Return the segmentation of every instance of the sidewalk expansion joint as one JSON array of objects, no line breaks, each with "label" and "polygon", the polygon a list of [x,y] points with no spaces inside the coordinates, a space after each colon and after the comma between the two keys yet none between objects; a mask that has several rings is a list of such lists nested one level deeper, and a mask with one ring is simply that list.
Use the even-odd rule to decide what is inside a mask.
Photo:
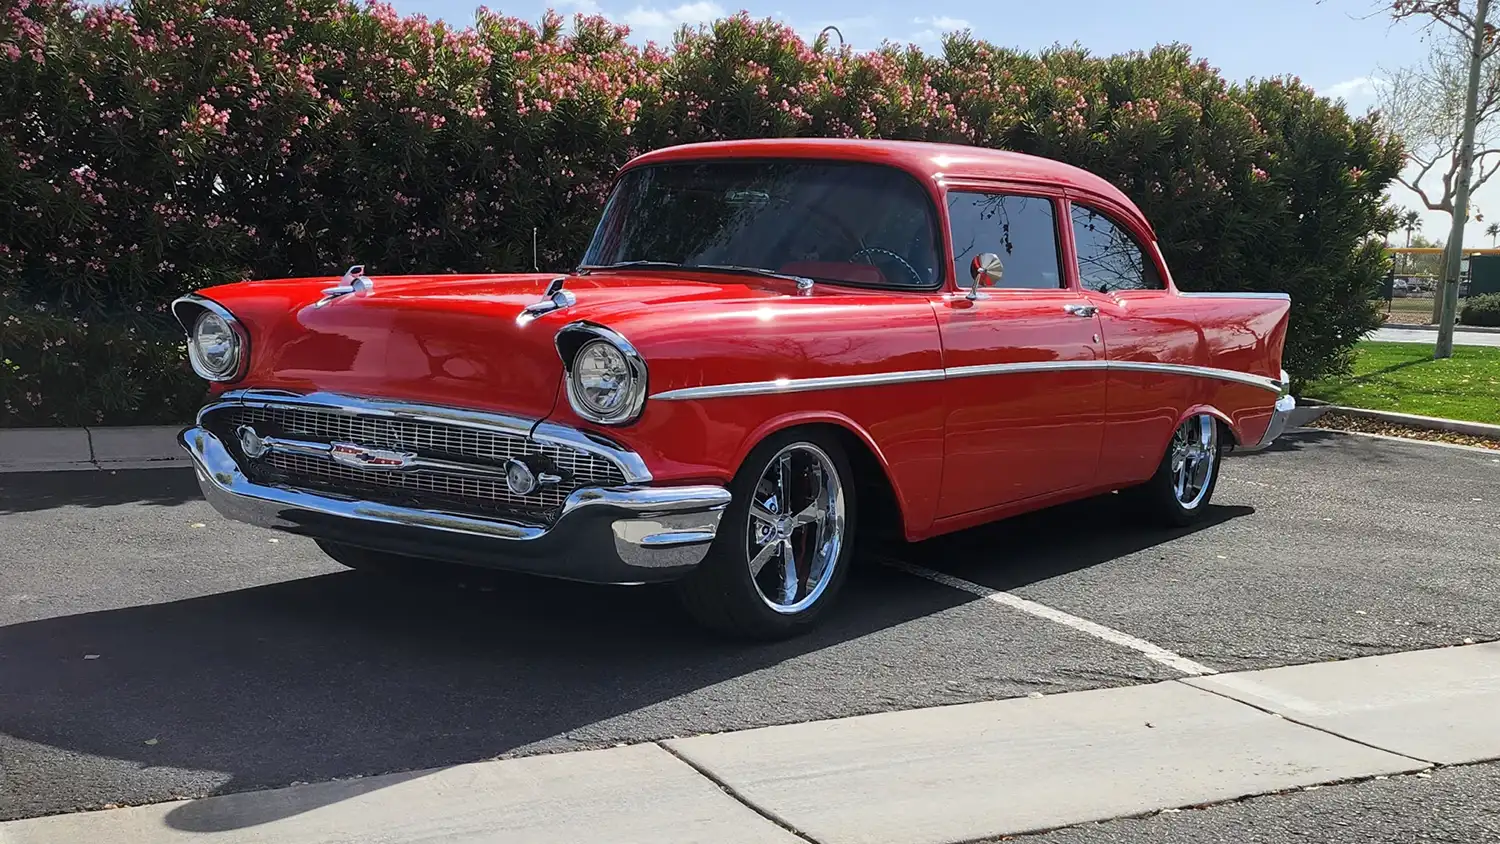
[{"label": "sidewalk expansion joint", "polygon": [[727,795],[758,815],[801,840],[813,844],[822,844],[815,839],[768,811],[760,807],[702,766],[696,763],[662,741],[656,741],[656,745],[667,753],[681,762],[712,783]]},{"label": "sidewalk expansion joint", "polygon": [[1435,762],[1376,745],[1338,732],[1334,730],[1313,724],[1260,705],[1243,700],[1221,691],[1184,682],[1187,678],[1178,678],[1170,682],[1176,682],[1194,689],[1212,694],[1308,729],[1323,733],[1338,739],[1384,753],[1411,760],[1432,768],[1442,767],[1441,763]]}]

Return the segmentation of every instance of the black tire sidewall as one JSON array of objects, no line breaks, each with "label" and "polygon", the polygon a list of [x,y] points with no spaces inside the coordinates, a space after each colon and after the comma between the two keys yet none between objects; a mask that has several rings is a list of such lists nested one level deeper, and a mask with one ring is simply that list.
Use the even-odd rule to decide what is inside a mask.
[{"label": "black tire sidewall", "polygon": [[[730,634],[765,639],[784,638],[813,627],[835,601],[851,565],[858,523],[858,502],[852,467],[843,444],[836,435],[820,429],[791,429],[771,435],[757,445],[747,456],[729,487],[732,499],[720,523],[714,542],[700,567],[681,584],[688,609],[702,622]],[[845,533],[830,581],[813,605],[796,613],[780,613],[766,605],[751,575],[746,541],[754,490],[773,457],[787,446],[800,443],[814,445],[826,454],[837,473],[844,501]]]},{"label": "black tire sidewall", "polygon": [[[1203,497],[1195,507],[1188,508],[1177,499],[1172,468],[1172,439],[1169,439],[1161,462],[1156,473],[1147,485],[1147,502],[1153,512],[1171,524],[1181,526],[1189,525],[1201,519],[1211,502],[1221,471],[1225,450],[1222,435],[1216,439],[1216,453],[1209,480]],[[1174,439],[1178,429],[1174,428]]]}]

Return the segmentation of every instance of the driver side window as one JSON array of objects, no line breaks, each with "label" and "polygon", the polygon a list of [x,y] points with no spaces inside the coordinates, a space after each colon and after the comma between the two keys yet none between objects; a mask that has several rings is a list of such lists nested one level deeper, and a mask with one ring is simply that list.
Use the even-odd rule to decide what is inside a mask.
[{"label": "driver side window", "polygon": [[953,260],[955,275],[961,287],[971,283],[971,263],[981,253],[993,253],[1000,258],[1002,274],[995,288],[1030,289],[1055,289],[1063,286],[1053,201],[1049,198],[952,190],[947,199],[954,253]]}]

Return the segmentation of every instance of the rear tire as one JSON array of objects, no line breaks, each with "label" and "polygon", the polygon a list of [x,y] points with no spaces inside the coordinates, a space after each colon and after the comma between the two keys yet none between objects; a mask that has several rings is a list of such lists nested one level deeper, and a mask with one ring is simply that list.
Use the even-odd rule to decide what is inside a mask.
[{"label": "rear tire", "polygon": [[1148,517],[1173,527],[1188,526],[1202,519],[1215,490],[1222,462],[1223,444],[1217,419],[1206,413],[1186,419],[1175,431],[1157,471],[1149,481],[1129,491]]},{"label": "rear tire", "polygon": [[673,586],[683,606],[699,623],[734,637],[767,640],[790,638],[813,628],[833,604],[844,583],[851,560],[857,513],[854,475],[843,446],[835,435],[820,429],[791,429],[768,437],[751,452],[729,486],[733,498],[723,516],[711,548],[699,568]]}]

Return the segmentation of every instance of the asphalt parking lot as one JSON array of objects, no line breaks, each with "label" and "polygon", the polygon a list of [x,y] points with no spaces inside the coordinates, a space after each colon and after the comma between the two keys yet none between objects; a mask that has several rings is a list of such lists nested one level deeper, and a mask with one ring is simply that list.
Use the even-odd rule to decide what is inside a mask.
[{"label": "asphalt parking lot", "polygon": [[[500,756],[556,751],[914,707],[1140,683],[1181,675],[1133,650],[865,559],[828,626],[801,640],[758,647],[727,643],[699,632],[660,589],[612,589],[480,573],[429,586],[373,580],[328,562],[310,542],[225,522],[201,501],[190,473],[177,470],[0,476],[0,806],[0,819],[439,766]],[[925,543],[889,548],[888,557],[1012,594],[1130,634],[1219,671],[1268,667],[1499,638],[1500,455],[1308,430],[1287,436],[1273,451],[1229,460],[1208,523],[1187,532],[1140,528],[1108,496]]]}]

